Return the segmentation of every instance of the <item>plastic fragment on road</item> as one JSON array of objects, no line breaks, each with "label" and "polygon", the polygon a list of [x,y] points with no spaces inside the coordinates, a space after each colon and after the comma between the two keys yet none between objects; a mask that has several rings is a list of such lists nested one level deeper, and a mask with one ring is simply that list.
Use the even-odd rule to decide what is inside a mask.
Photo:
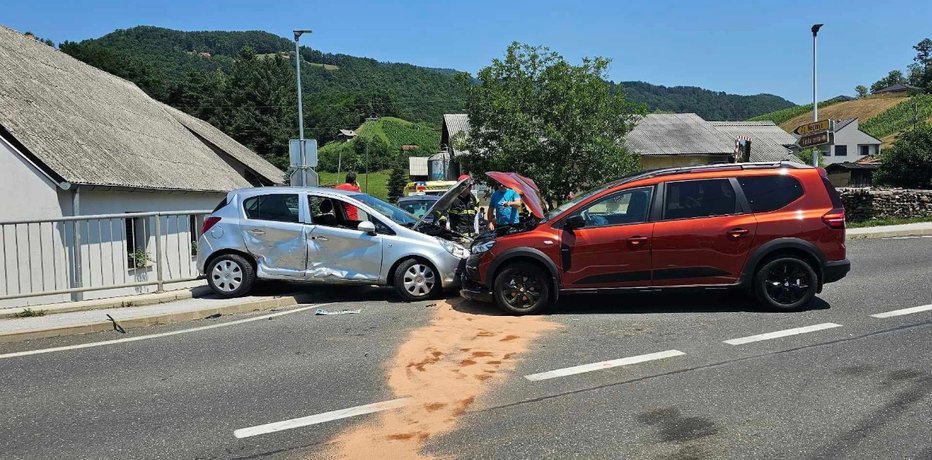
[{"label": "plastic fragment on road", "polygon": [[357,314],[361,312],[361,310],[349,310],[333,311],[329,311],[322,309],[316,309],[314,315],[332,315],[353,314]]}]

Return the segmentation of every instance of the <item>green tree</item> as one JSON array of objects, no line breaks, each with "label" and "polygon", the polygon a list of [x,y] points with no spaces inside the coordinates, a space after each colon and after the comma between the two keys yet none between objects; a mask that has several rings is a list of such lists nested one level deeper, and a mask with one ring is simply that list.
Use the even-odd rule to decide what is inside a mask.
[{"label": "green tree", "polygon": [[883,78],[872,84],[871,88],[871,92],[875,92],[884,88],[891,86],[895,84],[903,84],[908,82],[900,70],[891,70],[886,77]]},{"label": "green tree", "polygon": [[869,93],[868,88],[863,85],[857,85],[855,88],[857,95],[858,98],[862,98],[866,97]]},{"label": "green tree", "polygon": [[876,179],[878,183],[899,187],[910,188],[928,189],[932,188],[932,125],[926,124],[920,124],[906,131],[899,136],[891,148],[880,153],[882,164],[877,172]]},{"label": "green tree", "polygon": [[388,181],[388,197],[390,202],[396,202],[403,194],[403,190],[409,181],[408,166],[406,163],[406,156],[398,154],[395,160]]},{"label": "green tree", "polygon": [[910,84],[922,88],[927,92],[932,92],[932,39],[926,38],[913,47],[918,52],[914,59],[915,63],[909,66],[909,78]]},{"label": "green tree", "polygon": [[467,142],[470,154],[465,160],[465,168],[474,174],[494,170],[516,171],[534,179],[548,202],[553,206],[570,193],[602,183],[638,168],[638,158],[624,148],[623,139],[646,109],[642,106],[628,102],[620,91],[614,91],[604,79],[609,60],[602,58],[585,58],[580,65],[571,65],[558,54],[543,47],[534,47],[515,42],[508,46],[504,59],[494,59],[491,65],[478,72],[478,85],[463,77],[467,98],[467,106],[471,127]]},{"label": "green tree", "polygon": [[[797,155],[807,166],[812,164],[813,155],[821,150],[814,148],[808,148],[799,152]],[[819,166],[824,168],[825,164],[824,159],[824,155],[820,153],[819,160]]]},{"label": "green tree", "polygon": [[215,120],[230,135],[283,170],[288,167],[288,140],[296,134],[296,118],[294,110],[296,106],[296,97],[293,90],[294,72],[286,59],[278,55],[268,58],[259,59],[253,49],[246,47],[239,52],[228,79],[224,94],[226,107],[215,115]]}]

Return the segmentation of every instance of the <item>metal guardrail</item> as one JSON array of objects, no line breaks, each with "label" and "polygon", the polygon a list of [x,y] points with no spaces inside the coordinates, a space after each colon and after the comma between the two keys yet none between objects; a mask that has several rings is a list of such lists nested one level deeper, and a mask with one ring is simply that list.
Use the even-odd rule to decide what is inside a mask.
[{"label": "metal guardrail", "polygon": [[80,300],[82,292],[156,285],[160,292],[166,283],[190,281],[198,278],[196,266],[197,240],[204,217],[211,211],[173,211],[91,215],[34,220],[0,222],[0,300],[71,294],[74,300]]}]

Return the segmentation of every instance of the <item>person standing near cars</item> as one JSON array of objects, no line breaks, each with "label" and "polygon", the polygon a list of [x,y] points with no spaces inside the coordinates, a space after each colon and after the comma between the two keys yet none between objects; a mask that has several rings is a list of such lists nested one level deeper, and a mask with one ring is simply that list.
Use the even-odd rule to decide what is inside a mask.
[{"label": "person standing near cars", "polygon": [[520,194],[514,190],[510,189],[500,183],[498,187],[491,195],[488,212],[489,229],[493,229],[499,226],[515,224],[519,222],[520,218],[520,209],[522,205]]},{"label": "person standing near cars", "polygon": [[[450,230],[463,235],[471,235],[475,233],[475,219],[477,214],[478,202],[475,197],[471,192],[472,187],[471,185],[463,190],[453,201],[449,210],[449,216]],[[457,179],[460,181],[470,179],[470,175],[462,175]]]},{"label": "person standing near cars", "polygon": [[[339,190],[361,192],[361,190],[356,180],[357,176],[355,172],[350,171],[346,175],[345,179],[346,179],[345,183],[336,186],[335,189]],[[345,204],[345,211],[348,219],[354,221],[358,221],[358,211],[356,207],[351,205]]]}]

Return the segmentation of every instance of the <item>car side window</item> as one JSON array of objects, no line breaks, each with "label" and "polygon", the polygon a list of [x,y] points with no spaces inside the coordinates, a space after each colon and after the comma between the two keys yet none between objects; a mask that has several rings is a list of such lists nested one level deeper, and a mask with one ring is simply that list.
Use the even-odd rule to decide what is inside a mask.
[{"label": "car side window", "polygon": [[269,194],[250,197],[244,201],[243,206],[246,215],[248,219],[296,223],[299,223],[299,199],[297,194]]},{"label": "car side window", "polygon": [[759,213],[774,211],[784,207],[800,198],[803,194],[802,186],[796,178],[786,175],[739,177],[738,181],[750,205],[752,212]]},{"label": "car side window", "polygon": [[580,213],[586,223],[586,227],[597,227],[647,222],[649,212],[653,187],[646,187],[617,192],[601,199],[585,208]]},{"label": "car side window", "polygon": [[[373,216],[367,213],[363,210],[337,199],[319,196],[309,195],[308,200],[309,207],[313,224],[324,226],[357,230],[359,222],[366,221],[372,222],[376,227],[377,233],[384,234],[393,234],[390,228]],[[355,210],[358,220],[351,220],[347,211],[351,205]]]},{"label": "car side window", "polygon": [[711,179],[709,180],[697,180],[677,182],[669,182],[665,184],[665,194],[663,210],[663,219],[667,220],[714,216],[736,214],[737,206],[735,191],[728,179]]}]

